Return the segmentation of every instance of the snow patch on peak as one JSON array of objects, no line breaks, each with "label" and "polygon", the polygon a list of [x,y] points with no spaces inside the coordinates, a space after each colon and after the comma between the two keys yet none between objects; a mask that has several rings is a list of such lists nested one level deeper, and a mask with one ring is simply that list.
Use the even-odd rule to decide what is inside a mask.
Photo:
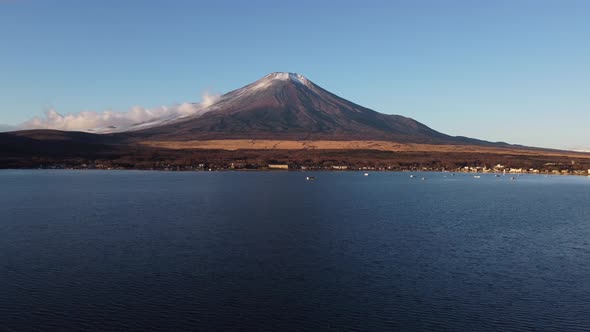
[{"label": "snow patch on peak", "polygon": [[261,79],[249,85],[244,88],[238,90],[239,93],[243,93],[247,91],[258,90],[264,89],[271,86],[277,82],[291,82],[302,85],[307,86],[311,88],[310,81],[300,74],[284,72],[275,72],[265,76]]},{"label": "snow patch on peak", "polygon": [[299,74],[293,73],[289,73],[289,78],[292,82],[304,85],[306,85],[308,84],[308,80],[303,76]]},{"label": "snow patch on peak", "polygon": [[302,75],[296,73],[280,72],[277,72],[269,74],[265,77],[265,79],[272,80],[291,81],[298,84],[307,85],[309,81]]},{"label": "snow patch on peak", "polygon": [[269,74],[264,78],[271,80],[287,80],[289,77],[289,73],[283,72],[277,72]]}]

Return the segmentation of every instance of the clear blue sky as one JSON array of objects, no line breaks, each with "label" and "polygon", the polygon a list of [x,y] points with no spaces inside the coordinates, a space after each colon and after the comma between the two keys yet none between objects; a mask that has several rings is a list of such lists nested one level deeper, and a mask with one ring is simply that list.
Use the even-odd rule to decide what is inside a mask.
[{"label": "clear blue sky", "polygon": [[338,95],[378,111],[409,116],[445,133],[530,145],[563,148],[590,147],[590,1],[518,1],[415,1],[255,1],[102,1],[0,0],[0,124],[18,124],[52,107],[63,114],[84,111],[126,110],[135,105],[150,107],[199,100],[204,89],[223,93],[242,86],[274,71],[297,72]]}]

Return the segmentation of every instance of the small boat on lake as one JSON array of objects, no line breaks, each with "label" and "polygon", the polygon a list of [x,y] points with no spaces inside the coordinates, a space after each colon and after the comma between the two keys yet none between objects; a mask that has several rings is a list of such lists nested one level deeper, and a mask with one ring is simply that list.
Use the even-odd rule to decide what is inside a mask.
[{"label": "small boat on lake", "polygon": [[472,176],[476,179],[478,179],[482,177],[478,175],[477,175],[476,176]]},{"label": "small boat on lake", "polygon": [[364,173],[364,176],[369,176],[369,173]]},{"label": "small boat on lake", "polygon": [[306,179],[308,181],[312,181],[316,179],[314,176],[307,176]]}]

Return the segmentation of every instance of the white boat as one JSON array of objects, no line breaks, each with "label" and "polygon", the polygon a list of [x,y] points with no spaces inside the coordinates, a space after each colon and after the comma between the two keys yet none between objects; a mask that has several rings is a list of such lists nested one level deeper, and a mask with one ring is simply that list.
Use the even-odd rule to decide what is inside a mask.
[{"label": "white boat", "polygon": [[476,176],[472,176],[477,179],[481,178],[481,176],[477,175]]},{"label": "white boat", "polygon": [[313,176],[307,176],[306,179],[307,181],[311,181],[315,180],[315,177]]},{"label": "white boat", "polygon": [[410,178],[414,178],[416,176],[414,175],[410,175]]},{"label": "white boat", "polygon": [[369,173],[364,173],[364,176],[369,176]]}]

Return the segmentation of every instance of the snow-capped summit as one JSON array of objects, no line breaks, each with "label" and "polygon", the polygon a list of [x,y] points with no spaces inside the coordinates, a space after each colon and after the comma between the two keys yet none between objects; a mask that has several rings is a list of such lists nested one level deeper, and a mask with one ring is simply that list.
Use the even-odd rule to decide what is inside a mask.
[{"label": "snow-capped summit", "polygon": [[282,72],[275,72],[269,74],[258,80],[238,90],[239,91],[245,92],[248,90],[256,90],[265,89],[273,85],[287,83],[291,82],[305,86],[310,86],[310,81],[302,75],[296,73]]},{"label": "snow-capped summit", "polygon": [[269,74],[264,77],[263,80],[278,80],[285,81],[289,80],[295,83],[306,85],[310,82],[304,76],[297,73],[281,72],[275,72],[270,74]]}]

